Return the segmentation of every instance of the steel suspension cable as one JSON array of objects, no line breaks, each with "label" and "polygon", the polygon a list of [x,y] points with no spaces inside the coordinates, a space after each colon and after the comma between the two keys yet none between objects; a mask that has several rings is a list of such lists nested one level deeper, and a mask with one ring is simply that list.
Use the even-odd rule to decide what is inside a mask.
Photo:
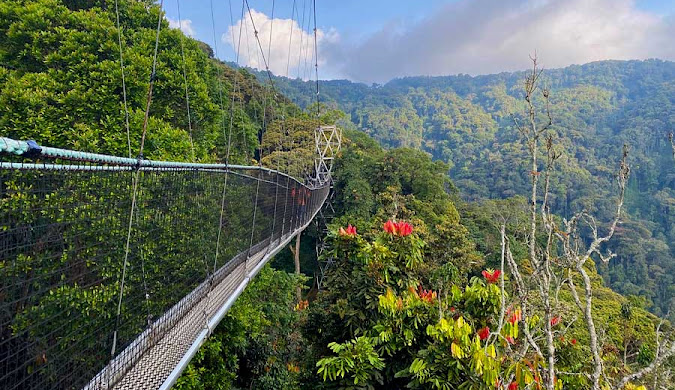
[{"label": "steel suspension cable", "polygon": [[182,23],[180,9],[180,0],[176,0],[177,7],[178,21],[180,40],[182,61],[183,75],[185,87],[185,93],[187,116],[188,121],[189,139],[191,147],[192,159],[193,162],[196,161],[195,149],[194,145],[192,124],[191,119],[190,102],[189,97],[187,76],[186,65],[186,60],[184,46],[184,35],[182,31]]},{"label": "steel suspension cable", "polygon": [[161,27],[163,4],[164,0],[160,0],[160,13],[157,24],[157,30],[154,50],[152,70],[150,78],[149,88],[147,96],[146,108],[144,118],[143,129],[140,147],[139,159],[142,159],[145,140],[146,138],[149,115],[152,99],[152,95],[154,84],[156,77],[156,70],[157,60],[159,41],[159,35]]},{"label": "steel suspension cable", "polygon": [[[289,36],[289,42],[287,52],[288,52],[287,57],[287,61],[285,73],[285,77],[289,78],[289,71],[290,63],[291,51],[292,41],[294,26],[295,18],[296,0],[293,0],[292,7],[291,22],[291,26]],[[302,34],[301,37],[302,39]]]},{"label": "steel suspension cable", "polygon": [[[214,256],[213,267],[209,279],[209,290],[206,296],[206,303],[203,314],[204,314],[205,325],[210,334],[209,321],[206,311],[210,303],[211,292],[213,291],[214,287],[213,279],[217,270],[217,263],[219,255],[224,217],[228,180],[228,169],[225,173],[223,189],[221,196],[220,209],[220,213],[218,221],[217,237]],[[223,121],[223,135],[227,142],[226,157],[226,164],[229,166],[231,152],[231,138],[233,126],[235,93],[236,93],[239,76],[235,69],[233,87],[231,93],[231,103],[229,113],[229,124],[227,137],[225,137],[225,110],[223,105],[222,88],[223,90],[220,66],[216,64],[218,71],[219,87],[219,96]],[[214,54],[217,60],[217,43],[213,1],[214,0],[210,0],[210,8],[213,34],[214,44]],[[238,64],[241,41],[241,27],[240,25],[239,41],[237,45],[235,63]],[[231,21],[233,20],[231,0],[228,0]],[[234,45],[234,33],[231,29],[232,41]],[[245,131],[243,125],[241,130]],[[243,3],[242,5],[242,15],[243,13]]]},{"label": "steel suspension cable", "polygon": [[[263,111],[262,126],[260,134],[258,138],[259,146],[258,165],[262,168],[262,138],[265,132],[267,124],[267,113],[268,95],[269,89],[263,86]],[[255,25],[250,7],[247,0],[244,0],[246,5],[253,29],[255,38],[260,49],[260,53],[262,57],[271,86],[273,92],[274,89],[274,85],[268,63],[266,59],[263,47],[259,38],[258,30]],[[260,185],[260,179],[261,171],[259,171],[257,181],[251,230],[249,250],[248,249],[247,259],[250,258],[255,232],[256,221],[258,205]],[[275,2],[273,0],[272,7],[272,13],[270,33],[270,40],[274,20],[273,15]],[[267,249],[269,251],[269,244]]]},{"label": "steel suspension cable", "polygon": [[[311,74],[309,69],[308,60],[309,56],[309,52],[311,48],[311,44],[308,38],[305,42],[304,60],[303,73],[303,79],[309,79]],[[306,30],[309,31],[311,23],[311,1],[309,7],[307,11],[307,21]]]},{"label": "steel suspension cable", "polygon": [[303,42],[304,40],[304,26],[305,20],[306,4],[306,0],[303,0],[303,5],[302,18],[300,26],[302,34],[301,33],[299,56],[298,54],[297,76],[298,78],[303,79],[305,78],[301,76],[301,72],[302,68],[301,67],[302,63],[303,53],[305,46]]},{"label": "steel suspension cable", "polygon": [[[277,211],[279,194],[279,175],[276,175],[274,208],[272,223],[271,234],[269,242],[270,246],[274,239],[274,235],[276,224]],[[273,24],[271,24],[268,45],[268,58],[271,58],[271,45],[273,28]],[[285,123],[285,116],[282,112],[282,124],[280,124],[280,142],[279,146],[283,148],[283,142],[281,138],[281,132],[283,129],[283,123]],[[280,156],[277,152],[277,172],[280,168]],[[260,160],[262,163],[262,138],[261,136],[260,147],[261,152],[260,155]],[[274,20],[274,1],[272,7],[271,19]],[[293,27],[291,22],[291,34],[292,32],[292,27]]]},{"label": "steel suspension cable", "polygon": [[140,161],[143,157],[143,151],[145,138],[147,130],[147,126],[150,106],[152,99],[152,93],[155,76],[160,32],[163,13],[163,0],[161,0],[158,15],[158,19],[155,42],[152,70],[148,92],[147,102],[145,114],[143,130],[138,157],[139,164],[137,165],[133,182],[132,195],[132,201],[129,214],[129,220],[127,232],[121,282],[116,314],[116,321],[111,352],[111,358],[115,357],[117,342],[118,328],[119,330],[122,301],[124,292],[126,273],[130,248],[131,235],[137,198],[138,186],[140,179]]},{"label": "steel suspension cable", "polygon": [[317,32],[316,8],[316,0],[313,0],[314,30],[313,28],[314,34],[314,56],[315,62],[316,88],[317,120],[318,120],[320,116],[320,104],[319,87],[318,64],[318,55]]},{"label": "steel suspension cable", "polygon": [[120,22],[119,9],[118,4],[118,0],[115,0],[116,23],[118,32],[118,44],[120,55],[120,64],[122,81],[123,99],[124,108],[125,116],[125,125],[127,138],[128,148],[128,155],[130,159],[132,156],[130,134],[129,116],[127,100],[126,85],[124,67],[123,51],[122,42],[122,32]]},{"label": "steel suspension cable", "polygon": [[[252,57],[251,56],[251,50],[250,48],[248,23],[245,18],[245,4],[244,0],[242,0],[241,24],[244,24],[244,29],[246,36],[247,61],[249,62],[249,68]],[[243,138],[242,139],[244,146],[244,150],[247,161],[251,161],[250,160],[247,137],[244,131],[242,134]],[[256,104],[253,104],[254,118],[259,119],[258,115],[257,108]],[[242,95],[242,99],[240,99],[240,105],[243,113],[245,108],[245,107]],[[251,86],[251,98],[253,98],[254,90],[254,86]],[[260,61],[259,54],[256,50],[255,53],[259,64]],[[242,120],[242,129],[244,125],[243,117]]]},{"label": "steel suspension cable", "polygon": [[[295,14],[296,4],[296,0],[293,0],[291,16],[291,24],[289,36],[289,43],[287,51],[287,60],[285,76],[288,77],[290,64],[292,40],[293,36]],[[277,166],[277,170],[280,170],[281,153],[283,152],[284,140],[287,131],[286,120],[286,112],[284,112],[283,123],[283,128],[280,128],[280,150],[278,154]],[[287,177],[284,205],[284,217],[282,220],[281,236],[283,236],[285,230],[288,201],[290,178],[290,176]],[[288,172],[289,169],[288,158],[286,171]],[[275,211],[276,209],[276,203],[275,205]]]},{"label": "steel suspension cable", "polygon": [[[250,6],[249,5],[248,0],[244,0],[247,8],[249,17],[251,21],[252,26],[254,30],[254,35],[256,39],[262,57],[266,72],[267,76],[273,91],[276,93],[275,88],[274,80],[273,80],[271,72],[269,68],[268,61],[265,56],[264,50],[261,43],[258,35],[258,31],[255,25]],[[273,24],[273,18],[271,22]]]},{"label": "steel suspension cable", "polygon": [[[303,40],[304,36],[305,28],[305,22],[307,13],[307,0],[303,0],[302,20],[300,25],[301,29],[301,38],[300,49],[298,58],[297,73],[297,78],[304,80],[306,72],[302,72],[305,70],[306,66],[303,69],[303,62],[305,65],[307,61],[307,57],[308,47],[307,49],[308,42],[307,40]],[[298,174],[299,175],[304,173],[304,168],[299,159],[295,163]],[[307,26],[309,26],[309,19],[307,19]],[[297,17],[300,19],[300,16]]]}]

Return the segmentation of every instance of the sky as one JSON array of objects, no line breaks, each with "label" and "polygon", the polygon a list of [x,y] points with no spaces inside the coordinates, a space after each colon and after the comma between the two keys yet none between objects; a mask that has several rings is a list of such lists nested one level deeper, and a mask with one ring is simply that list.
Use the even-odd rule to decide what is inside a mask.
[{"label": "sky", "polygon": [[[638,59],[657,58],[675,61],[675,0],[367,0],[316,0],[317,48],[320,79],[345,79],[368,83],[385,83],[393,78],[422,75],[487,74],[528,68],[529,56],[535,52],[545,68],[555,68],[607,59]],[[277,75],[310,79],[315,77],[314,65],[313,0],[189,0],[168,0],[163,3],[167,18],[173,28],[181,27],[185,33],[210,45],[221,59],[264,70],[268,68]]]}]

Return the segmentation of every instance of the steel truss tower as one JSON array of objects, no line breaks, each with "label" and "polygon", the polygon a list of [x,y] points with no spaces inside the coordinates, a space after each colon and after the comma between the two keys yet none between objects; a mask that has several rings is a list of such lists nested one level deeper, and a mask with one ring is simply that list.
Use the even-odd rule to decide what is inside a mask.
[{"label": "steel truss tower", "polygon": [[332,202],[335,196],[333,186],[332,173],[334,160],[341,148],[342,134],[342,130],[334,126],[321,126],[315,129],[315,142],[317,154],[315,161],[316,178],[315,179],[317,185],[322,185],[328,182],[330,186],[330,192],[323,207],[320,211],[315,220],[319,238],[317,241],[316,250],[317,258],[319,262],[319,275],[317,275],[317,283],[319,291],[322,288],[325,278],[327,270],[334,264],[334,259],[323,255],[325,247],[324,237],[328,234],[328,227],[335,215],[335,210]]}]

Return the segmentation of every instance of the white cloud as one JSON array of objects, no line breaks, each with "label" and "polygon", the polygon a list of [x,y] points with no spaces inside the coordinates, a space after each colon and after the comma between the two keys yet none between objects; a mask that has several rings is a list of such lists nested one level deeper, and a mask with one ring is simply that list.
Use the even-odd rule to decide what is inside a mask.
[{"label": "white cloud", "polygon": [[[221,40],[230,45],[236,53],[239,46],[239,65],[265,70],[265,60],[273,74],[310,79],[314,76],[314,36],[313,31],[305,31],[295,20],[277,18],[271,19],[265,14],[252,9],[250,17],[247,12],[244,18],[228,28],[227,32],[222,35]],[[335,30],[325,31],[317,28],[317,41],[320,69],[326,62],[323,49],[328,45],[336,43],[339,39]],[[257,30],[263,52],[262,53],[255,36],[255,30]]]},{"label": "white cloud", "polygon": [[192,26],[192,20],[188,19],[181,20],[180,23],[180,27],[178,20],[176,20],[166,17],[167,21],[169,22],[169,26],[172,28],[179,28],[187,35],[194,38],[195,32]]},{"label": "white cloud", "polygon": [[479,74],[522,69],[528,65],[528,55],[536,50],[543,64],[549,68],[606,59],[639,59],[650,58],[675,59],[675,45],[671,42],[675,36],[675,19],[637,9],[634,0],[460,0],[440,8],[431,16],[411,26],[403,26],[391,23],[363,41],[331,48],[325,55],[336,68],[334,72],[354,80],[383,82],[395,77],[411,75],[441,75],[461,73]]}]

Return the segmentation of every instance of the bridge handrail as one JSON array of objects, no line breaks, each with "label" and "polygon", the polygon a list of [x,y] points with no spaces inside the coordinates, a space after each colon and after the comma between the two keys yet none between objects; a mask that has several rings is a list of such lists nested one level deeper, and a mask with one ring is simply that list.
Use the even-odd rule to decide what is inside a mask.
[{"label": "bridge handrail", "polygon": [[50,159],[59,159],[105,165],[77,165],[13,162],[0,161],[0,168],[11,169],[44,169],[67,170],[133,170],[137,168],[144,170],[161,169],[175,169],[189,170],[194,169],[227,170],[231,172],[243,170],[259,170],[271,174],[278,174],[309,188],[316,188],[307,184],[286,173],[273,169],[257,165],[245,165],[214,163],[198,163],[167,161],[122,157],[110,155],[78,151],[69,149],[42,146],[32,140],[16,140],[5,137],[0,137],[0,153],[6,153],[29,158],[37,158],[42,157]]}]

